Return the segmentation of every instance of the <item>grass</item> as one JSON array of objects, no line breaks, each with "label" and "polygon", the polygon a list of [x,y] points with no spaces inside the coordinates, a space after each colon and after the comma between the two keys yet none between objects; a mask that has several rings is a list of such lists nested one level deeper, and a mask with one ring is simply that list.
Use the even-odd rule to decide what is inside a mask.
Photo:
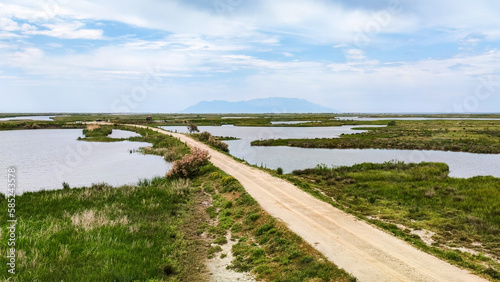
[{"label": "grass", "polygon": [[70,128],[84,128],[85,126],[81,124],[67,124],[66,122],[44,121],[23,121],[0,121],[0,131],[9,130],[14,130],[37,129],[49,129]]},{"label": "grass", "polygon": [[[203,168],[199,176],[191,180],[159,178],[141,181],[135,185],[112,187],[106,184],[95,184],[90,187],[72,188],[63,182],[63,190],[30,192],[16,197],[16,215],[18,222],[16,233],[16,280],[23,281],[39,280],[98,281],[106,280],[119,281],[206,281],[208,276],[204,262],[207,257],[225,257],[220,246],[228,243],[227,234],[237,242],[232,251],[236,258],[232,263],[231,268],[238,271],[252,271],[261,279],[268,281],[301,281],[309,279],[327,281],[351,281],[356,280],[344,271],[339,269],[282,224],[261,210],[257,202],[246,193],[237,180],[209,164]],[[125,128],[143,135],[129,139],[153,143],[148,151],[162,155],[168,151],[174,151],[173,160],[181,157],[190,150],[177,139],[147,129]],[[13,279],[7,272],[6,257],[0,258],[0,279]],[[6,230],[7,214],[0,214],[1,230]],[[2,234],[0,252],[7,253],[6,237]],[[2,196],[0,201],[3,207],[7,205],[7,200]],[[216,224],[208,225],[211,217]]]},{"label": "grass", "polygon": [[[104,184],[98,184],[85,188],[27,193],[16,197],[17,208],[16,251],[17,258],[16,279],[20,281],[30,281],[35,279],[43,281],[66,280],[66,281],[143,280],[151,279],[176,281],[183,279],[194,281],[200,279],[201,272],[196,273],[191,270],[203,264],[201,255],[197,249],[203,243],[193,244],[198,239],[190,237],[186,230],[185,221],[192,221],[195,216],[193,205],[198,192],[193,186],[187,185],[181,190],[175,188],[177,184],[173,181],[162,178],[156,178],[149,181],[143,181],[134,186],[111,187]],[[8,278],[5,268],[6,258],[2,255],[0,277]],[[1,213],[0,219],[4,231],[6,219],[6,213]],[[1,244],[1,252],[6,253],[6,244]],[[2,197],[2,206],[6,206],[6,200]]]},{"label": "grass", "polygon": [[[480,274],[488,275],[490,279],[500,279],[500,240],[500,179],[492,177],[476,177],[468,179],[449,178],[447,164],[435,163],[407,164],[399,162],[388,162],[383,164],[375,164],[367,163],[346,167],[329,168],[324,166],[319,166],[314,169],[298,171],[285,177],[303,189],[359,217],[363,218],[412,243],[424,250],[453,263],[470,269]],[[426,230],[435,232],[428,245],[413,231]],[[454,250],[461,247],[476,251],[474,254]]]},{"label": "grass", "polygon": [[464,120],[463,121],[451,120],[409,121],[398,121],[397,122],[391,121],[385,121],[386,124],[392,124],[394,125],[380,128],[365,128],[368,132],[350,135],[343,135],[339,138],[296,139],[258,140],[252,142],[252,146],[286,146],[310,148],[333,148],[337,149],[356,148],[369,148],[392,149],[458,151],[476,153],[492,153],[496,154],[500,153],[500,121]]}]

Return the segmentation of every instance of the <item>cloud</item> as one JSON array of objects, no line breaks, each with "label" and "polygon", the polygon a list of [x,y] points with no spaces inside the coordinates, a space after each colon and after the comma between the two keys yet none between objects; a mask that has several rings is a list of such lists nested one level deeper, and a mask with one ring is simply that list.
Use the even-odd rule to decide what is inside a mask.
[{"label": "cloud", "polygon": [[43,24],[43,27],[48,28],[44,30],[29,30],[25,31],[25,34],[32,35],[42,35],[60,38],[65,39],[83,39],[96,40],[103,39],[103,30],[95,29],[86,29],[81,27],[84,27],[84,23],[76,21],[69,22],[65,21],[54,24]]}]

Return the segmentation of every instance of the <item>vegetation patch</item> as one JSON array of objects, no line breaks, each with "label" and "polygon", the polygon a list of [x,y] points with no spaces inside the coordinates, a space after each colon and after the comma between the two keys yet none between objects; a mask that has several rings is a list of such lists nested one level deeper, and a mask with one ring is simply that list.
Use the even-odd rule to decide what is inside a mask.
[{"label": "vegetation patch", "polygon": [[256,201],[246,193],[237,180],[227,175],[210,164],[202,178],[204,182],[203,187],[204,191],[210,193],[213,199],[213,208],[207,208],[207,214],[216,219],[214,226],[207,225],[202,231],[211,239],[210,258],[216,253],[221,251],[220,245],[227,244],[227,232],[235,243],[232,248],[234,258],[229,268],[239,272],[246,272],[250,271],[256,274],[257,278],[266,281],[352,281],[356,280],[343,270],[337,267],[299,237],[287,229],[285,225],[273,218],[260,208]]},{"label": "vegetation patch", "polygon": [[[16,197],[16,215],[18,220],[16,232],[16,249],[17,261],[15,278],[19,281],[41,280],[90,281],[128,281],[137,280],[198,281],[203,280],[204,270],[192,271],[203,266],[204,243],[190,232],[198,226],[188,226],[186,222],[197,225],[196,220],[199,216],[195,211],[196,198],[204,196],[191,185],[180,193],[175,180],[156,178],[131,186],[114,187],[99,185],[84,188],[26,193]],[[0,263],[2,264],[0,277],[7,280],[6,257],[2,256]],[[7,242],[4,236],[0,249],[1,253],[7,253]],[[6,227],[7,212],[0,215],[3,231]],[[1,197],[2,206],[7,206],[6,199]]]},{"label": "vegetation patch", "polygon": [[[481,176],[468,179],[448,178],[448,165],[439,163],[406,164],[402,162],[387,162],[383,164],[364,163],[348,167],[331,168],[321,165],[313,169],[294,171],[292,175],[284,176],[299,187],[332,204],[346,211],[373,223],[427,251],[460,266],[468,268],[478,273],[487,273],[492,278],[496,278],[500,272],[500,243],[498,239],[500,235],[500,178]],[[426,244],[413,230],[427,230],[433,232],[432,245]]]},{"label": "vegetation patch", "polygon": [[[190,136],[215,148],[221,151],[225,152],[229,152],[228,145],[228,144],[223,142],[219,139],[213,136],[208,132],[205,131],[199,134],[191,134]],[[226,140],[236,140],[234,139],[223,139]]]},{"label": "vegetation patch", "polygon": [[370,131],[357,134],[346,134],[338,138],[296,139],[280,139],[258,140],[250,142],[254,146],[285,146],[309,148],[327,148],[332,149],[367,148],[390,149],[422,150],[460,151],[464,152],[497,154],[500,153],[500,121],[468,120],[464,121],[446,120],[433,120],[429,121],[408,121],[388,122],[388,127],[374,128],[357,128]]}]

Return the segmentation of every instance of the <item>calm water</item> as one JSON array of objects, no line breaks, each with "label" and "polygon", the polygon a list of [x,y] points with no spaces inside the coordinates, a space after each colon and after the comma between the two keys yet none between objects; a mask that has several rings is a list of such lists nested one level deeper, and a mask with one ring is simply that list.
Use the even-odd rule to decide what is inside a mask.
[{"label": "calm water", "polygon": [[[166,163],[161,157],[129,152],[132,150],[151,145],[148,143],[123,141],[125,142],[103,143],[79,141],[75,140],[83,134],[81,129],[56,129],[52,130],[32,130],[0,131],[0,179],[6,183],[7,166],[16,166],[18,170],[17,177],[19,182],[17,193],[29,191],[60,189],[63,181],[69,183],[71,187],[89,186],[93,183],[105,182],[112,185],[134,184],[141,179],[164,175],[170,168],[170,164]],[[5,193],[5,188],[2,188],[2,193]],[[124,134],[117,130],[117,134]]]},{"label": "calm water", "polygon": [[0,121],[17,120],[25,120],[44,121],[53,121],[53,118],[56,116],[23,116],[19,117],[14,117],[0,118]]},{"label": "calm water", "polygon": [[118,138],[116,139],[125,138],[136,137],[141,136],[140,134],[126,130],[113,129],[111,134],[107,137],[114,138]]},{"label": "calm water", "polygon": [[275,125],[284,124],[299,124],[303,123],[318,122],[322,122],[320,121],[271,121],[271,124],[277,124]]},{"label": "calm water", "polygon": [[[443,162],[448,164],[450,168],[450,176],[465,178],[481,175],[492,175],[500,178],[500,154],[476,154],[456,152],[430,151],[406,150],[355,149],[312,149],[285,147],[264,147],[250,146],[251,141],[260,139],[315,138],[334,138],[343,134],[350,134],[363,131],[351,130],[356,126],[299,128],[287,127],[246,127],[224,126],[220,127],[200,126],[200,131],[207,131],[217,136],[228,136],[242,138],[238,140],[225,141],[229,146],[231,154],[252,164],[259,165],[275,169],[281,166],[285,172],[290,172],[296,169],[312,168],[319,164],[325,164],[329,166],[350,166],[354,164],[366,162],[381,163],[386,161],[397,160],[408,162]],[[186,133],[186,127],[182,126],[162,127],[168,130]]]}]

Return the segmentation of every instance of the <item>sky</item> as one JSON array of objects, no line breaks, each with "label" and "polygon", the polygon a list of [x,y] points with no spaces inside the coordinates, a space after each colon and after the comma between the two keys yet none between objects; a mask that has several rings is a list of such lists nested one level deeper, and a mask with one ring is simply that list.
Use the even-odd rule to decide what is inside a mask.
[{"label": "sky", "polygon": [[104,0],[1,0],[0,8],[0,112],[178,112],[200,101],[224,100],[238,101],[270,97],[301,98],[343,112],[397,113],[404,112],[440,113],[500,112],[500,0],[460,0],[244,0]]}]

